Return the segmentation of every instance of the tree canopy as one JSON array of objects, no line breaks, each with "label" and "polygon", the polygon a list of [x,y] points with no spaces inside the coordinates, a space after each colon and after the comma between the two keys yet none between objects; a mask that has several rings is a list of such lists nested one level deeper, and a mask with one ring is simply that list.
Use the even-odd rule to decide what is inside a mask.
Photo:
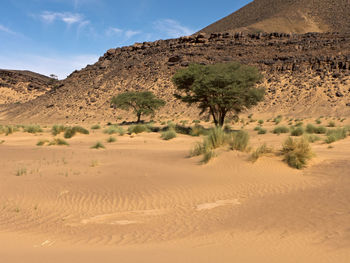
[{"label": "tree canopy", "polygon": [[137,117],[137,123],[141,122],[141,115],[153,115],[156,110],[165,105],[165,101],[156,97],[152,92],[144,91],[146,92],[126,92],[112,98],[111,103],[117,108],[124,110],[128,110],[132,109]]},{"label": "tree canopy", "polygon": [[192,64],[187,68],[181,69],[173,76],[172,80],[178,91],[174,96],[189,104],[197,104],[202,113],[209,113],[213,118],[215,125],[223,126],[225,118],[229,112],[233,112],[237,115],[245,109],[248,109],[255,105],[264,98],[264,89],[255,87],[257,83],[262,77],[257,68],[250,66],[234,62],[235,63],[229,63],[210,65],[204,65]]}]

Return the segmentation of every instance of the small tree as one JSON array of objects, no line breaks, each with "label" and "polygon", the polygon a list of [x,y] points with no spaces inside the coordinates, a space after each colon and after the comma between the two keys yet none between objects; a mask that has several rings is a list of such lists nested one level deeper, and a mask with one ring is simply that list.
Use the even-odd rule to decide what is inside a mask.
[{"label": "small tree", "polygon": [[132,109],[137,116],[137,123],[141,122],[141,115],[149,115],[154,114],[156,110],[165,105],[165,101],[156,97],[152,92],[126,92],[113,97],[111,103],[117,108],[124,110],[128,110]]},{"label": "small tree", "polygon": [[264,89],[255,87],[257,82],[261,80],[262,76],[255,67],[244,65],[237,63],[228,63],[203,66],[205,65],[192,64],[188,68],[179,70],[173,77],[172,80],[177,89],[180,93],[175,94],[175,97],[190,105],[196,103],[201,110],[201,114],[208,112],[212,116],[216,126],[223,126],[226,115],[230,112],[237,114],[243,110],[250,108],[263,99],[264,95]]}]

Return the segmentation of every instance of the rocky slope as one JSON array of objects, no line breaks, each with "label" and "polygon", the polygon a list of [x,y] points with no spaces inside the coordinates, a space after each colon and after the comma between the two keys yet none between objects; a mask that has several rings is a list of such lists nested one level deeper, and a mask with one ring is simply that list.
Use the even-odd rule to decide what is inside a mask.
[{"label": "rocky slope", "polygon": [[254,0],[254,1],[236,12],[204,28],[201,32],[207,33],[236,31],[261,32],[259,31],[268,32],[302,33],[313,32],[350,32],[350,22],[349,18],[350,10],[350,1],[346,0]]},{"label": "rocky slope", "polygon": [[167,106],[161,110],[157,118],[161,119],[190,117],[197,118],[197,110],[186,106],[173,98],[174,88],[171,82],[171,77],[177,69],[185,67],[190,63],[212,64],[222,62],[237,61],[256,66],[263,72],[265,79],[263,83],[267,91],[266,100],[252,111],[266,115],[287,114],[295,116],[329,115],[350,116],[350,34],[342,33],[312,33],[304,35],[268,33],[251,34],[239,33],[222,33],[218,34],[204,34],[176,39],[136,44],[132,46],[108,50],[96,64],[87,66],[84,70],[74,72],[56,88],[37,98],[25,103],[1,108],[0,117],[3,120],[34,122],[76,122],[113,121],[117,116],[128,117],[127,113],[111,109],[109,101],[112,96],[124,91],[133,90],[149,90],[168,101]]},{"label": "rocky slope", "polygon": [[19,103],[28,101],[34,99],[39,96],[52,89],[57,84],[57,80],[33,72],[27,71],[5,70],[0,70],[0,104],[4,104]]}]

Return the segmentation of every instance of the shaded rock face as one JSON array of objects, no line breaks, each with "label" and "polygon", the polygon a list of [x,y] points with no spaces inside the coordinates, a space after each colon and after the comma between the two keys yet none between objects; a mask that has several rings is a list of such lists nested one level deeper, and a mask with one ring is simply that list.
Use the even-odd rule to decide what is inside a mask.
[{"label": "shaded rock face", "polygon": [[302,33],[313,32],[349,32],[350,28],[350,20],[348,19],[350,12],[350,2],[347,0],[256,0],[232,14],[212,24],[200,31],[206,33],[221,32],[236,31],[259,32],[257,31],[270,32]]},{"label": "shaded rock face", "polygon": [[191,63],[210,64],[237,61],[258,67],[266,78],[261,84],[267,89],[266,100],[253,110],[256,112],[274,114],[278,113],[304,116],[316,114],[331,115],[350,115],[350,110],[347,106],[350,102],[350,34],[342,33],[312,33],[306,34],[264,33],[251,34],[225,33],[202,34],[174,39],[140,43],[131,46],[108,50],[96,64],[87,66],[84,70],[74,72],[56,88],[37,98],[24,104],[3,108],[2,112],[7,118],[32,121],[41,119],[56,121],[77,121],[112,120],[119,116],[126,118],[128,114],[110,107],[110,98],[122,92],[148,90],[167,101],[167,105],[159,113],[157,118],[197,117],[198,112],[195,107],[188,107],[173,97],[175,89],[171,82],[172,75],[180,68],[184,68]]}]

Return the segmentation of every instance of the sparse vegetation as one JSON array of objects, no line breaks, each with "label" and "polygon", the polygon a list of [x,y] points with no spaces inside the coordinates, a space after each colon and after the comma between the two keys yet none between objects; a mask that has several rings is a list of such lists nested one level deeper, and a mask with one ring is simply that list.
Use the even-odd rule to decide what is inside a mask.
[{"label": "sparse vegetation", "polygon": [[339,140],[345,139],[347,136],[347,130],[344,128],[338,128],[336,129],[332,129],[328,130],[326,134],[326,138],[325,142],[329,144],[335,142]]},{"label": "sparse vegetation", "polygon": [[304,134],[304,128],[300,126],[299,126],[292,128],[291,135],[294,136],[300,136]]},{"label": "sparse vegetation", "polygon": [[85,135],[89,134],[89,131],[86,129],[80,126],[75,126],[73,127],[66,127],[64,134],[64,138],[68,139],[73,137],[76,133],[87,134]]},{"label": "sparse vegetation", "polygon": [[42,139],[38,141],[36,145],[39,146],[44,146],[44,145],[49,143],[49,140],[46,139]]},{"label": "sparse vegetation", "polygon": [[330,128],[336,127],[336,125],[334,121],[330,121],[328,124],[328,127],[332,127]]},{"label": "sparse vegetation", "polygon": [[267,133],[267,129],[263,128],[259,129],[258,133],[259,135],[266,134]]},{"label": "sparse vegetation", "polygon": [[217,154],[212,150],[210,150],[206,152],[203,155],[203,159],[200,161],[204,164],[207,164],[211,159],[217,156]]},{"label": "sparse vegetation", "polygon": [[16,172],[16,174],[14,175],[18,176],[22,176],[26,174],[27,173],[27,169],[25,168],[19,168]]},{"label": "sparse vegetation", "polygon": [[177,135],[174,129],[170,129],[167,131],[162,132],[161,137],[164,140],[170,140],[177,137]]},{"label": "sparse vegetation", "polygon": [[311,143],[313,143],[317,141],[321,140],[321,138],[319,136],[311,134],[307,134],[309,135],[306,135],[307,140]]},{"label": "sparse vegetation", "polygon": [[255,162],[261,157],[267,154],[272,153],[273,149],[269,147],[268,147],[266,143],[264,143],[264,144],[258,147],[251,155],[249,159],[253,162]]},{"label": "sparse vegetation", "polygon": [[101,126],[98,124],[96,124],[92,126],[91,127],[92,130],[96,130],[101,129]]},{"label": "sparse vegetation", "polygon": [[249,144],[249,134],[245,131],[241,131],[231,134],[230,138],[229,139],[229,143],[231,150],[246,151]]},{"label": "sparse vegetation", "polygon": [[150,131],[146,125],[138,124],[137,125],[133,125],[128,128],[128,133],[131,134],[137,134],[145,132],[149,132]]},{"label": "sparse vegetation", "polygon": [[278,126],[274,128],[273,133],[276,134],[281,135],[279,134],[289,133],[290,131],[290,129],[288,127],[284,126]]},{"label": "sparse vegetation", "polygon": [[27,125],[29,126],[24,126],[23,129],[24,132],[32,133],[33,134],[41,132],[43,132],[42,128],[38,125]]},{"label": "sparse vegetation", "polygon": [[93,149],[105,149],[105,147],[101,142],[97,142],[90,148]]},{"label": "sparse vegetation", "polygon": [[53,140],[49,142],[49,146],[55,146],[53,145],[62,146],[67,146],[69,145],[68,142],[63,139],[59,138],[57,138],[53,139]]},{"label": "sparse vegetation", "polygon": [[284,118],[280,115],[279,114],[276,118],[275,117],[273,121],[276,125],[280,124],[280,123],[283,119]]},{"label": "sparse vegetation", "polygon": [[106,140],[108,144],[109,143],[112,143],[117,141],[117,139],[115,137],[111,136]]},{"label": "sparse vegetation", "polygon": [[67,127],[63,125],[54,125],[51,130],[52,135],[56,136],[65,131]]},{"label": "sparse vegetation", "polygon": [[123,136],[125,134],[125,130],[121,127],[117,125],[114,125],[110,126],[102,132],[105,132],[103,133],[111,135],[114,134],[120,134],[118,135]]},{"label": "sparse vegetation", "polygon": [[290,137],[284,142],[282,152],[284,155],[284,161],[288,163],[288,165],[292,167],[297,169],[301,169],[305,167],[306,166],[308,161],[313,157],[313,153],[309,144],[308,140],[304,137],[303,137],[299,139],[294,139]]}]

